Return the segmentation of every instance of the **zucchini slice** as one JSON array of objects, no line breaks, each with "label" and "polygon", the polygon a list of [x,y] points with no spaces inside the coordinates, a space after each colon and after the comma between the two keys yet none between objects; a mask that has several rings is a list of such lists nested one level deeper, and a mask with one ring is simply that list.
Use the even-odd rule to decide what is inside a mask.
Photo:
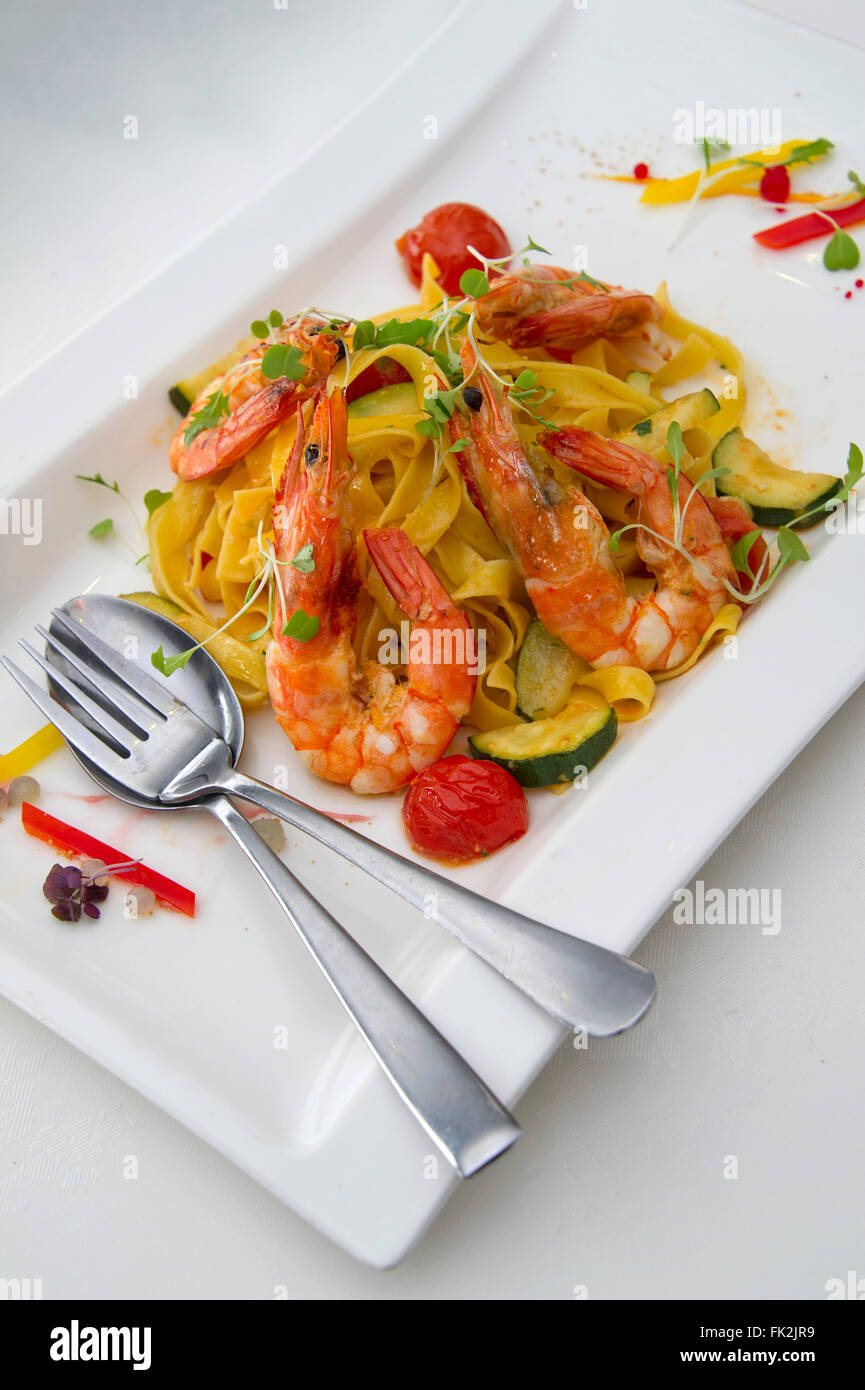
[{"label": "zucchini slice", "polygon": [[256,340],[251,338],[238,343],[234,350],[202,370],[173,384],[168,391],[169,400],[181,414],[185,416],[193,403],[201,393],[216,377],[221,375],[238,362]]},{"label": "zucchini slice", "polygon": [[647,452],[665,445],[669,427],[675,421],[683,431],[695,427],[703,421],[720,410],[720,404],[711,390],[706,388],[683,396],[662,407],[644,420],[639,421],[620,437],[622,442]]},{"label": "zucchini slice", "polygon": [[469,744],[472,757],[494,761],[507,770],[525,787],[541,787],[573,781],[579,774],[594,767],[615,741],[618,721],[613,708],[589,709],[577,700],[552,718],[503,728],[472,736]]},{"label": "zucchini slice", "polygon": [[367,418],[395,414],[420,414],[413,382],[409,381],[382,387],[358,397],[347,406],[348,419]]},{"label": "zucchini slice", "polygon": [[535,618],[526,631],[517,661],[515,682],[519,712],[531,720],[547,719],[558,714],[564,709],[579,675],[588,669],[587,663],[569,649],[561,639],[550,634],[540,619]]},{"label": "zucchini slice", "polygon": [[[713,466],[730,468],[731,472],[714,480],[719,494],[738,498],[749,506],[757,525],[771,527],[794,525],[803,513],[828,502],[841,488],[842,480],[831,475],[790,470],[777,464],[737,427],[726,433],[713,450]],[[824,514],[822,510],[818,510],[801,524],[805,527],[816,524]]]},{"label": "zucchini slice", "polygon": [[627,372],[624,378],[624,382],[634,389],[646,395],[651,396],[655,394],[652,390],[651,385],[651,374],[647,371],[635,369]]}]

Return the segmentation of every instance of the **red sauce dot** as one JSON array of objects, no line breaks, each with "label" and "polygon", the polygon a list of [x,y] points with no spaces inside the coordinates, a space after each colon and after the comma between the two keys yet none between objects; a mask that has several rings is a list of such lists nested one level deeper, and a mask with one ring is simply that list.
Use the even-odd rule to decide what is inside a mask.
[{"label": "red sauce dot", "polygon": [[861,279],[857,279],[855,282],[855,287],[859,289],[863,288],[863,285],[865,285],[865,281]]},{"label": "red sauce dot", "polygon": [[760,196],[766,201],[778,204],[786,204],[790,190],[790,180],[786,167],[779,165],[767,167],[760,183]]},{"label": "red sauce dot", "polygon": [[845,294],[845,299],[852,299],[852,291],[848,290]]},{"label": "red sauce dot", "polygon": [[635,165],[633,171],[634,178],[638,180],[646,180],[649,175],[649,169],[646,163],[640,162]]}]

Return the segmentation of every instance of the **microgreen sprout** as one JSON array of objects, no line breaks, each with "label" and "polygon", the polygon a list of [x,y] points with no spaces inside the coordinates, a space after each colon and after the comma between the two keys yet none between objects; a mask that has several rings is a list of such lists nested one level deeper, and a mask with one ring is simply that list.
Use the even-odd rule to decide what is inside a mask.
[{"label": "microgreen sprout", "polygon": [[297,609],[282,627],[282,635],[287,636],[304,643],[313,639],[318,633],[320,626],[320,621],[317,616],[308,614],[302,609]]},{"label": "microgreen sprout", "polygon": [[801,163],[809,164],[812,160],[824,155],[834,148],[833,142],[821,137],[812,142],[798,146],[793,150],[787,158],[781,161],[775,160],[766,161],[748,157],[743,157],[737,162],[744,165],[751,165],[764,168],[775,167],[791,167]]},{"label": "microgreen sprout", "polygon": [[108,875],[128,871],[141,863],[140,858],[106,866],[99,861],[93,861],[91,872],[86,874],[77,866],[54,863],[43,884],[43,895],[52,905],[51,913],[56,919],[66,922],[78,922],[83,914],[94,920],[99,918],[100,910],[97,904],[103,903],[108,896],[109,886],[104,880]]},{"label": "microgreen sprout", "polygon": [[311,542],[306,543],[291,560],[283,561],[277,559],[271,539],[263,537],[263,522],[259,521],[257,535],[257,547],[263,563],[261,571],[250,581],[243,603],[236,613],[206,638],[189,648],[172,656],[166,656],[160,645],[151,655],[151,664],[167,677],[179,669],[183,669],[193,654],[231,626],[251,607],[262,593],[267,589],[267,614],[265,622],[261,628],[248,635],[247,642],[255,642],[264,637],[273,626],[276,606],[278,601],[283,633],[303,641],[309,640],[317,632],[319,620],[303,614],[306,622],[302,629],[307,635],[299,635],[298,631],[286,632],[287,618],[285,595],[279,571],[281,567],[291,566],[302,573],[312,573],[315,569],[314,547]]},{"label": "microgreen sprout", "polygon": [[[143,528],[134,507],[117,482],[109,482],[97,471],[92,475],[75,474],[77,479],[106,489],[113,493],[123,502],[133,519],[142,543],[146,547],[147,539]],[[96,539],[108,536],[113,536],[120,540],[134,558],[136,565],[142,563],[148,558],[147,553],[139,554],[133,547],[116,529],[112,519],[106,518],[94,524],[89,530],[89,535]],[[150,515],[151,509],[147,503],[147,495],[144,500]],[[160,494],[164,500],[171,494]]]}]

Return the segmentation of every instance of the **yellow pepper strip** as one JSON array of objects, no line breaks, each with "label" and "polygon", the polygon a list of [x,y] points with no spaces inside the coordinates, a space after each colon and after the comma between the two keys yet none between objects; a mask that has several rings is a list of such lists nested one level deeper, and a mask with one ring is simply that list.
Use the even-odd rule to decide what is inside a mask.
[{"label": "yellow pepper strip", "polygon": [[[726,170],[726,176],[716,180],[700,194],[701,198],[719,196],[762,177],[763,171],[758,164],[742,164],[738,158],[713,163],[711,170],[712,177]],[[677,179],[648,181],[640,202],[654,204],[665,204],[685,201],[693,196],[702,171],[696,170]],[[749,160],[764,161],[771,164],[783,163],[792,155],[795,149],[811,142],[796,140],[787,142],[776,150],[763,150],[747,156]]]},{"label": "yellow pepper strip", "polygon": [[[797,203],[812,204],[826,201],[829,196],[818,192],[790,192],[786,201],[790,203]],[[672,181],[661,179],[639,180],[632,176],[594,175],[594,177],[608,181],[622,182],[641,185],[645,188],[649,184],[666,185]],[[758,187],[746,186],[726,187],[721,191],[731,195],[744,196],[755,198],[761,195]],[[704,196],[714,196],[714,190],[708,190]],[[666,201],[659,198],[645,201]]]},{"label": "yellow pepper strip", "polygon": [[24,774],[40,761],[63,744],[62,735],[49,723],[4,755],[0,755],[0,783],[4,783]]}]

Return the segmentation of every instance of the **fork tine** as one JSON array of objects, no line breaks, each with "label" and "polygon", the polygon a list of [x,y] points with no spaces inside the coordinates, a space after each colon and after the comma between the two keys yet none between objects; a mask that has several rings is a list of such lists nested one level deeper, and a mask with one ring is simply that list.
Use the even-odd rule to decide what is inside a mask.
[{"label": "fork tine", "polygon": [[177,703],[171,695],[133,663],[129,661],[84,624],[74,621],[61,609],[54,608],[51,615],[60,625],[74,636],[80,644],[99,659],[118,680],[132,690],[158,713],[167,716],[177,711]]},{"label": "fork tine", "polygon": [[[83,709],[118,749],[125,755],[130,751],[130,744],[139,740],[126,727],[120,723],[69,677],[50,662],[24,639],[19,639],[19,645],[46,673],[53,681]],[[147,732],[141,731],[141,737],[147,738]]]},{"label": "fork tine", "polygon": [[85,756],[111,777],[119,777],[125,760],[93,734],[62,706],[49,695],[7,657],[2,656],[0,663],[53,725],[59,730],[68,743]]},{"label": "fork tine", "polygon": [[139,733],[144,733],[152,722],[154,712],[151,707],[129,692],[128,687],[122,684],[110,673],[104,674],[82,661],[67,636],[52,633],[37,623],[35,630],[50,648],[61,656],[65,662],[94,687],[106,704],[115,708],[131,721]]}]

